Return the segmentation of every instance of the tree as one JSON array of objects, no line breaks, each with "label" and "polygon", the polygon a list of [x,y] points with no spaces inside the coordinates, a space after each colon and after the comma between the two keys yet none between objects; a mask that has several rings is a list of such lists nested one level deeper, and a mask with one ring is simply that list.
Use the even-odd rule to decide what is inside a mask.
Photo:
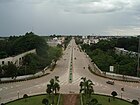
[{"label": "tree", "polygon": [[42,100],[42,104],[47,105],[49,105],[49,103],[48,99],[45,98]]},{"label": "tree", "polygon": [[99,104],[97,99],[93,98],[88,104],[89,105],[101,105],[103,104]]},{"label": "tree", "polygon": [[80,93],[84,92],[82,93],[87,94],[92,94],[94,92],[93,87],[94,84],[93,84],[91,80],[88,79],[87,81],[86,77],[82,77],[81,79],[82,81],[80,83]]},{"label": "tree", "polygon": [[58,92],[60,90],[60,86],[58,82],[59,82],[59,76],[55,76],[55,78],[50,80],[50,82],[51,83],[47,84],[47,87],[46,92],[50,95],[52,95],[52,104],[54,104],[54,94],[57,94],[57,90]]},{"label": "tree", "polygon": [[83,77],[81,78],[82,82],[81,80],[79,87],[80,85],[80,93],[83,93],[85,96],[87,102],[87,96],[88,94],[89,98],[94,91],[93,86],[94,85],[91,80],[88,79],[87,81],[86,77]]},{"label": "tree", "polygon": [[18,70],[17,69],[16,65],[12,64],[14,63],[10,63],[7,65],[5,65],[1,67],[1,72],[4,76],[9,77],[15,78],[14,77],[16,78]]},{"label": "tree", "polygon": [[57,90],[58,92],[60,90],[60,86],[58,82],[59,82],[59,76],[55,76],[55,78],[50,80],[50,84],[47,85],[47,89],[46,92],[50,94],[52,93],[57,94]]},{"label": "tree", "polygon": [[132,104],[135,105],[139,105],[139,102],[136,100],[132,100]]},{"label": "tree", "polygon": [[114,100],[115,100],[115,96],[117,96],[117,92],[115,91],[114,91],[110,94],[112,95]]},{"label": "tree", "polygon": [[7,72],[6,73],[13,78],[15,77],[16,79],[17,73],[17,69],[16,65],[12,64],[14,63],[9,63],[8,66]]},{"label": "tree", "polygon": [[25,103],[27,101],[28,95],[26,94],[24,94],[23,97],[25,99]]},{"label": "tree", "polygon": [[52,87],[49,83],[47,86],[46,92],[50,95],[52,92]]}]

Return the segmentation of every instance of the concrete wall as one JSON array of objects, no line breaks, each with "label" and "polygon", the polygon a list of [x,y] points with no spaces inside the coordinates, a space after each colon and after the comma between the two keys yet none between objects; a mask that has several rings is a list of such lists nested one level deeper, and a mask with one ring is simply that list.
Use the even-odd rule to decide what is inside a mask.
[{"label": "concrete wall", "polygon": [[16,65],[17,67],[21,65],[22,65],[22,61],[25,55],[29,54],[30,53],[36,53],[36,49],[35,49],[28,51],[13,57],[9,57],[1,59],[0,60],[0,65],[8,65],[8,63],[12,63]]}]

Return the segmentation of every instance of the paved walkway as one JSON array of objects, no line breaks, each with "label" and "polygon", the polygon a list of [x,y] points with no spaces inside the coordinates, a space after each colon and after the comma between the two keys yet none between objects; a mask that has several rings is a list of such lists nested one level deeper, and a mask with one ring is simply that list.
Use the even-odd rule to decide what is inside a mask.
[{"label": "paved walkway", "polygon": [[64,102],[63,100],[63,105],[81,105],[79,104],[80,100],[79,95],[77,94],[65,94],[64,96],[63,94],[63,98]]}]

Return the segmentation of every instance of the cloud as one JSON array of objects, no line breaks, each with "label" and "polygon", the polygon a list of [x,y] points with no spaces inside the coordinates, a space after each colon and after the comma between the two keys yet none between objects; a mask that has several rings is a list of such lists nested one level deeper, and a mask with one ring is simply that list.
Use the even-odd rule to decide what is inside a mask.
[{"label": "cloud", "polygon": [[[0,34],[3,35],[9,35],[14,34],[23,33],[31,29],[31,26],[38,33],[47,33],[52,34],[54,33],[59,34],[57,33],[64,34],[62,33],[71,34],[85,34],[90,33],[101,34],[105,32],[106,35],[107,33],[114,34],[130,34],[128,33],[134,34],[139,32],[140,22],[140,0],[0,0],[0,15],[1,13],[0,20]],[[132,26],[134,27],[129,27]]]},{"label": "cloud", "polygon": [[62,9],[66,12],[75,12],[79,13],[88,14],[103,13],[113,12],[122,10],[130,6],[131,4],[131,0],[126,1],[120,0],[51,0],[51,2],[57,4],[55,5],[60,5]]},{"label": "cloud", "polygon": [[49,1],[47,0],[0,0],[0,3],[13,3],[17,2],[22,3],[29,3],[32,4],[30,3],[34,4],[38,4],[42,3],[46,1]]}]

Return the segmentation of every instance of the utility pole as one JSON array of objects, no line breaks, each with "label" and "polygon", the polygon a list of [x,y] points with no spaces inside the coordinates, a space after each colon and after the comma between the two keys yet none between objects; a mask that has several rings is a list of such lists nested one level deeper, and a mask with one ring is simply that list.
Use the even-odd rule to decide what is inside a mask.
[{"label": "utility pole", "polygon": [[139,40],[138,49],[138,59],[137,72],[137,76],[138,78],[140,67],[139,69],[140,63],[139,65],[140,61],[139,62],[140,54],[140,36],[138,36]]}]

